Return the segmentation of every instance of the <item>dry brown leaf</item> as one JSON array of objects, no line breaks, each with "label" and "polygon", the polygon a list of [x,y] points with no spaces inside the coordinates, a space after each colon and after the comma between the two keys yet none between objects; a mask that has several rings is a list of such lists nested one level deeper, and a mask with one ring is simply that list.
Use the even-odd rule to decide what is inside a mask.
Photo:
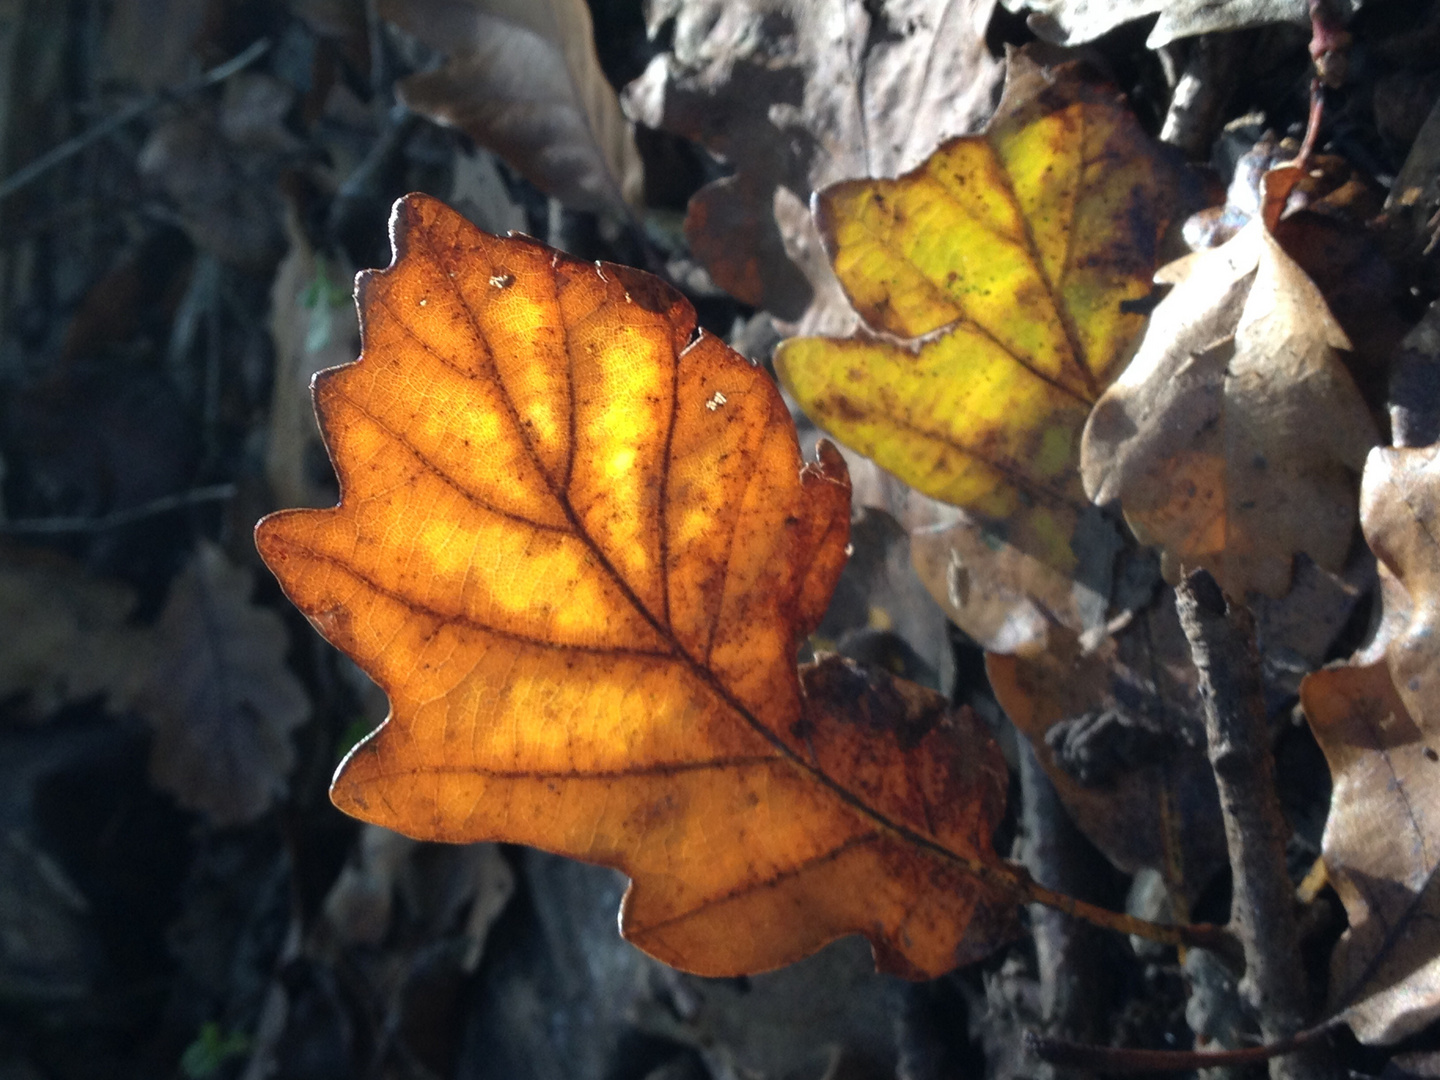
[{"label": "dry brown leaf", "polygon": [[911,568],[910,540],[902,526],[888,513],[873,508],[859,511],[851,522],[850,555],[821,622],[811,637],[817,648],[832,650],[948,694],[954,684],[954,662],[944,614]]},{"label": "dry brown leaf", "polygon": [[[924,644],[907,635],[907,639],[923,657],[939,649],[939,661],[943,669],[950,649],[942,628],[946,619],[962,627],[982,648],[1025,653],[1043,648],[1052,621],[1089,627],[1086,614],[1097,610],[1103,619],[1108,599],[1007,544],[996,545],[984,522],[955,507],[919,493],[863,455],[840,446],[852,483],[852,506],[856,513],[872,511],[899,523],[908,535],[909,560],[907,593],[919,583],[941,622],[941,629]],[[803,445],[820,432],[797,407],[793,410]],[[865,559],[858,544],[851,564]],[[887,566],[886,574],[898,579],[898,569]],[[915,634],[923,633],[918,622],[908,628]]]},{"label": "dry brown leaf", "polygon": [[1049,647],[1052,627],[1093,635],[1105,626],[1111,601],[1112,569],[1122,541],[1116,529],[1098,514],[1082,516],[1072,547],[1080,561],[1068,572],[1060,571],[1046,561],[1000,539],[990,524],[960,509],[911,490],[907,496],[902,519],[910,531],[912,564],[917,575],[950,619],[987,651],[1033,656]]},{"label": "dry brown leaf", "polygon": [[1242,597],[1249,589],[1279,597],[1289,588],[1294,554],[1304,552],[1325,570],[1339,570],[1352,541],[1355,477],[1378,438],[1374,423],[1337,351],[1350,345],[1318,290],[1278,245],[1257,217],[1221,247],[1190,255],[1163,268],[1156,280],[1176,285],[1155,310],[1137,356],[1096,405],[1081,440],[1081,470],[1087,494],[1101,505],[1118,500],[1138,538],[1161,547],[1166,579],[1175,580],[1181,566],[1210,568],[1227,592]]},{"label": "dry brown leaf", "polygon": [[1361,518],[1367,540],[1380,561],[1384,613],[1374,641],[1347,666],[1318,671],[1303,680],[1300,699],[1329,764],[1335,784],[1322,849],[1329,876],[1348,912],[1351,927],[1336,946],[1331,965],[1331,1003],[1364,1043],[1391,1043],[1417,1031],[1440,1016],[1440,712],[1440,509],[1440,446],[1423,449],[1376,449],[1367,460],[1361,491]]},{"label": "dry brown leaf", "polygon": [[893,176],[918,164],[942,139],[976,130],[990,113],[1001,70],[983,40],[994,0],[889,0],[864,6],[845,0],[670,0],[650,6],[651,36],[673,17],[675,44],[624,91],[627,111],[641,123],[691,137],[734,167],[734,175],[712,183],[692,198],[685,228],[690,246],[722,289],[785,320],[801,320],[804,333],[846,333],[855,320],[832,272],[808,208],[811,192],[843,179]]},{"label": "dry brown leaf", "polygon": [[310,704],[302,686],[284,663],[289,641],[279,614],[251,604],[252,575],[229,562],[219,547],[204,541],[175,582],[155,629],[156,662],[135,694],[134,705],[155,728],[150,763],[151,778],[187,808],[203,812],[217,825],[234,825],[255,819],[286,791],[294,754],[290,740],[293,729],[308,719]]},{"label": "dry brown leaf", "polygon": [[135,602],[131,589],[119,583],[92,578],[73,562],[45,552],[32,552],[0,547],[0,626],[9,628],[0,651],[0,700],[10,700],[28,716],[39,720],[63,705],[99,695],[109,695],[116,706],[123,706],[136,679],[148,663],[150,655],[144,633],[126,624]]},{"label": "dry brown leaf", "polygon": [[[1124,608],[1126,598],[1113,596],[1113,569],[1121,539],[1117,529],[1099,516],[1081,518],[1085,527],[1077,537],[1079,564],[1073,574],[1064,573],[997,537],[988,522],[916,491],[863,455],[841,445],[852,483],[852,504],[856,510],[874,509],[899,522],[909,535],[910,568],[940,611],[985,650],[1030,655],[1045,649],[1052,624],[1093,636],[1104,628],[1112,602]],[[796,408],[802,443],[820,431]]]},{"label": "dry brown leaf", "polygon": [[642,164],[613,87],[607,82],[596,57],[590,12],[585,0],[380,0],[380,13],[450,59],[442,68],[406,77],[397,87],[404,104],[442,123],[459,128],[481,145],[493,150],[544,192],[577,209],[624,213],[641,199]]},{"label": "dry brown leaf", "polygon": [[1166,602],[1137,617],[1125,631],[1102,641],[1094,651],[1085,652],[1074,634],[1057,628],[1050,634],[1051,649],[1030,657],[987,653],[986,666],[996,697],[1009,718],[1028,739],[1077,825],[1115,865],[1130,874],[1145,866],[1157,869],[1191,901],[1228,859],[1213,775],[1206,754],[1203,730],[1198,730],[1199,703],[1195,672],[1172,603]]}]

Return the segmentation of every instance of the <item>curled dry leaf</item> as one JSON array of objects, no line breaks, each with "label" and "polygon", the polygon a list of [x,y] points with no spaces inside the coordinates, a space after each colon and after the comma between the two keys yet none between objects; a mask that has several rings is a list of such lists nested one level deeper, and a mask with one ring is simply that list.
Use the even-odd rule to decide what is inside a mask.
[{"label": "curled dry leaf", "polygon": [[[1181,200],[1168,154],[1146,137],[1113,90],[1087,81],[1071,66],[1050,73],[1013,54],[1004,100],[986,133],[945,143],[921,168],[897,180],[844,182],[817,196],[817,213],[837,274],[860,315],[877,333],[844,338],[797,338],[782,343],[775,360],[782,382],[816,423],[925,494],[962,508],[983,526],[982,543],[993,550],[1019,549],[1003,559],[1013,593],[1027,594],[1030,558],[1055,572],[1040,583],[1048,596],[1091,559],[1079,527],[1089,508],[1076,471],[1079,435],[1091,408],[1123,363],[1145,320],[1127,306],[1148,294],[1162,229]],[[935,593],[961,627],[989,645],[1000,644],[990,604],[970,606],[961,589]],[[989,579],[989,564],[968,568],[973,578]]]},{"label": "curled dry leaf", "polygon": [[1080,454],[1085,489],[1098,504],[1119,501],[1137,538],[1162,548],[1162,566],[1169,581],[1177,580],[1181,566],[1208,568],[1231,596],[1252,590],[1279,597],[1290,587],[1294,555],[1302,551],[1324,570],[1339,571],[1352,541],[1356,476],[1378,438],[1370,413],[1337,352],[1350,344],[1316,287],[1286,254],[1257,216],[1223,246],[1184,257],[1161,270],[1156,279],[1176,286],[1157,307],[1136,357],[1100,400],[1086,426]]},{"label": "curled dry leaf", "polygon": [[989,844],[1006,789],[1003,762],[976,720],[929,692],[829,658],[796,677],[795,646],[818,623],[845,558],[850,490],[838,452],[822,442],[819,464],[802,465],[791,419],[767,375],[696,328],[693,308],[665,284],[625,267],[579,263],[526,238],[490,238],[432,199],[409,195],[395,207],[393,267],[361,277],[362,360],[318,377],[317,406],[343,489],[339,508],[274,514],[256,528],[261,552],[297,605],[388,692],[392,716],[342,763],[331,796],[347,812],[423,839],[513,841],[620,868],[633,879],[621,912],[622,932],[644,950],[680,968],[716,975],[760,971],[800,958],[842,934],[864,932],[886,971],[932,976],[990,947],[1012,918],[1013,902],[991,885],[1000,867]]},{"label": "curled dry leaf", "polygon": [[134,705],[155,728],[150,761],[151,779],[189,809],[201,811],[219,826],[244,823],[262,815],[286,790],[294,755],[290,740],[292,731],[309,717],[310,705],[303,688],[284,663],[289,641],[278,613],[251,604],[252,576],[229,561],[217,546],[204,541],[175,582],[155,630],[156,660],[135,695]]},{"label": "curled dry leaf", "polygon": [[481,145],[493,150],[544,192],[577,209],[624,213],[641,198],[642,164],[616,94],[603,75],[595,50],[591,15],[585,0],[380,0],[380,13],[450,59],[439,69],[409,76],[397,85],[403,103],[441,123],[459,128]]},{"label": "curled dry leaf", "polygon": [[977,129],[990,112],[1000,69],[983,40],[995,0],[884,0],[866,6],[840,0],[670,0],[650,5],[651,37],[673,18],[673,45],[624,91],[626,110],[639,122],[696,140],[732,166],[735,174],[707,185],[691,200],[685,226],[687,241],[716,282],[734,296],[786,320],[802,320],[806,332],[844,333],[854,325],[807,210],[812,190],[857,176],[892,176],[919,163],[938,140]]},{"label": "curled dry leaf", "polygon": [[1440,570],[1440,446],[1421,449],[1375,449],[1367,460],[1361,488],[1361,521],[1367,540],[1380,561],[1384,614],[1375,640],[1347,666],[1315,672],[1302,682],[1301,703],[1332,770],[1333,794],[1322,847],[1327,871],[1349,915],[1350,927],[1337,945],[1331,962],[1331,1003],[1364,1043],[1391,1043],[1416,1032],[1440,1016],[1440,724],[1440,627],[1437,623]]}]

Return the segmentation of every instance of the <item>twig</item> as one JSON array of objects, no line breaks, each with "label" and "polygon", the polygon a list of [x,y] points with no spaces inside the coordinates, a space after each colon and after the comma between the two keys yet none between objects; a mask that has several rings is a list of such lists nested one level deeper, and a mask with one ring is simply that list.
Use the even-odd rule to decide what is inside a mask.
[{"label": "twig", "polygon": [[124,509],[99,517],[62,517],[0,521],[0,534],[23,535],[52,535],[102,532],[178,509],[208,502],[224,501],[234,497],[238,491],[235,484],[227,483],[208,486],[157,498],[141,505]]},{"label": "twig", "polygon": [[172,91],[153,93],[127,106],[112,116],[55,147],[20,169],[0,183],[0,201],[4,200],[97,141],[105,137],[165,101],[180,98],[225,80],[252,64],[270,49],[269,39],[260,39],[232,58]]},{"label": "twig", "polygon": [[1052,1064],[1115,1074],[1183,1071],[1253,1065],[1312,1046],[1323,1046],[1323,1040],[1336,1022],[1328,1022],[1274,1043],[1240,1049],[1215,1051],[1174,1051],[1089,1045],[1042,1037],[1027,1032],[1025,1038],[1028,1049],[1043,1061]]},{"label": "twig", "polygon": [[[1233,877],[1231,924],[1244,952],[1246,974],[1240,984],[1242,999],[1254,1010],[1265,1042],[1279,1045],[1302,1029],[1308,1004],[1291,883],[1286,869],[1285,848],[1289,832],[1276,794],[1252,615],[1241,605],[1229,604],[1212,575],[1203,570],[1194,572],[1176,587],[1177,610],[1199,675],[1212,768],[1217,782]],[[1270,1061],[1271,1080],[1311,1080],[1338,1075],[1325,1047],[1316,1045]]]}]

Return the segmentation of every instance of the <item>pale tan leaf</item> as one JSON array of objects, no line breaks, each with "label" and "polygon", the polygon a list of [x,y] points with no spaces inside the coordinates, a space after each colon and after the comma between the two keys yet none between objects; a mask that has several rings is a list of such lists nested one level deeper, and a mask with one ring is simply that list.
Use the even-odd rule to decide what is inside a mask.
[{"label": "pale tan leaf", "polygon": [[1349,665],[1316,672],[1302,682],[1301,701],[1332,772],[1333,790],[1322,850],[1330,880],[1345,906],[1351,926],[1337,945],[1331,962],[1331,1004],[1364,1043],[1391,1043],[1416,1032],[1440,1016],[1440,813],[1440,607],[1440,446],[1421,449],[1375,449],[1367,462],[1362,484],[1361,518],[1367,540],[1380,562],[1384,612],[1373,641]]},{"label": "pale tan leaf", "polygon": [[1118,500],[1138,538],[1162,548],[1165,576],[1174,581],[1181,566],[1210,568],[1229,594],[1240,596],[1251,590],[1278,597],[1289,589],[1294,554],[1304,552],[1325,570],[1338,570],[1350,545],[1354,521],[1355,476],[1378,437],[1374,423],[1337,350],[1350,347],[1316,288],[1256,219],[1223,246],[1191,255],[1163,269],[1156,279],[1176,285],[1156,309],[1135,359],[1098,402],[1086,425],[1081,448],[1081,470],[1087,494],[1100,505]]}]

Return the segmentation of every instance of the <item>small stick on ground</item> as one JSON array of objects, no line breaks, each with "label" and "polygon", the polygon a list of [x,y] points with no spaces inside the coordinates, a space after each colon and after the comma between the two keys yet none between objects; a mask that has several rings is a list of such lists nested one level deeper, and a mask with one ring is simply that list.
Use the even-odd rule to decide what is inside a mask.
[{"label": "small stick on ground", "polygon": [[[1176,587],[1177,609],[1200,678],[1211,764],[1217,781],[1233,877],[1231,925],[1244,951],[1246,972],[1240,986],[1242,998],[1255,1011],[1265,1043],[1280,1043],[1302,1031],[1308,1006],[1305,974],[1301,959],[1293,889],[1286,869],[1285,848],[1289,833],[1276,792],[1252,617],[1245,607],[1228,603],[1215,579],[1204,570],[1194,572]],[[1328,1046],[1316,1043],[1270,1061],[1271,1080],[1320,1080],[1340,1076]]]}]

